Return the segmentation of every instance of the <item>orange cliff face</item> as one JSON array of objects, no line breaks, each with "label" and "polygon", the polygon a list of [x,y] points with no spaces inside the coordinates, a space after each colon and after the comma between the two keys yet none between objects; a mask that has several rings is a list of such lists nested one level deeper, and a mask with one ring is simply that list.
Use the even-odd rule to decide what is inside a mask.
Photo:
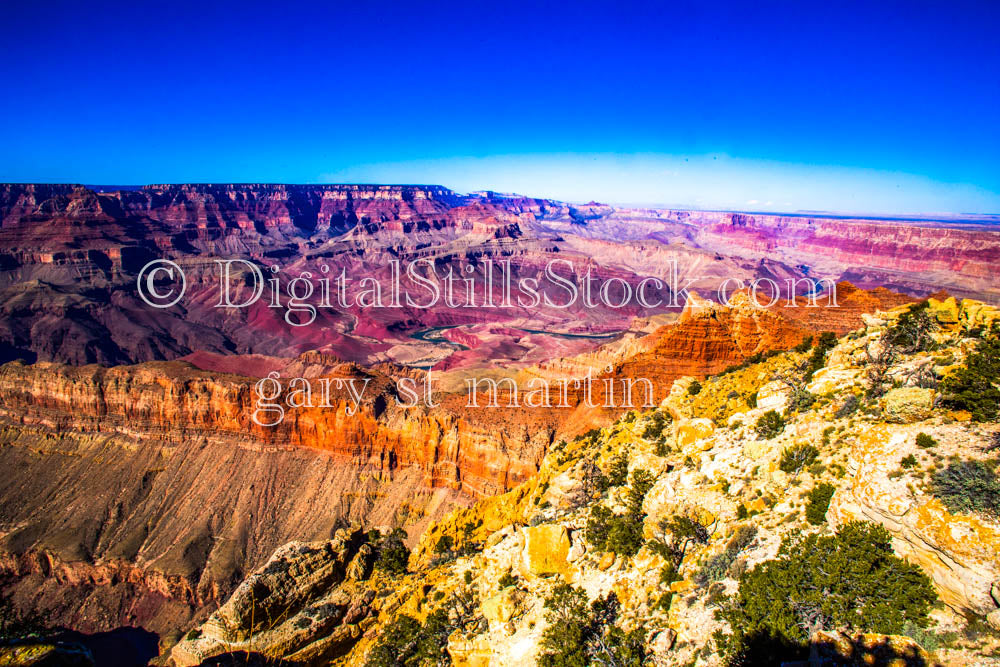
[{"label": "orange cliff face", "polygon": [[861,326],[861,315],[888,310],[917,299],[880,287],[870,290],[860,289],[846,280],[836,284],[835,293],[835,302],[829,298],[829,294],[820,295],[813,301],[800,295],[795,301],[795,307],[788,307],[787,301],[776,304],[771,310],[814,331],[832,331],[841,336]]},{"label": "orange cliff face", "polygon": [[615,373],[630,377],[649,377],[657,379],[662,391],[667,390],[675,378],[687,375],[702,377],[719,372],[731,365],[739,363],[754,354],[793,347],[813,330],[776,312],[753,306],[745,294],[735,294],[731,299],[731,307],[724,307],[693,295],[675,326],[664,327],[650,335],[644,350],[615,367]]},{"label": "orange cliff face", "polygon": [[[401,407],[396,385],[398,377],[417,375],[398,368],[398,376],[344,362],[328,368],[325,378],[310,378],[313,407],[289,407],[287,377],[282,398],[265,402],[253,387],[259,379],[199,370],[184,362],[158,362],[109,368],[94,366],[77,367],[42,363],[27,366],[16,362],[0,367],[0,413],[14,423],[45,426],[60,431],[115,433],[137,437],[185,440],[192,437],[235,444],[244,448],[277,450],[292,448],[318,449],[340,462],[390,472],[400,467],[421,466],[429,487],[446,486],[473,496],[491,495],[523,481],[534,472],[534,465],[553,437],[558,423],[554,412],[517,418],[515,412],[496,419],[492,413],[466,409],[459,396],[444,396],[440,407]],[[474,450],[500,438],[500,424],[504,424],[505,450],[478,454]],[[337,387],[337,381],[354,382],[359,400],[357,405],[346,386]],[[489,459],[491,468],[479,470],[473,461]],[[285,412],[283,416],[263,404],[278,403]],[[322,399],[325,381],[329,380],[328,400]]]},{"label": "orange cliff face", "polygon": [[806,297],[797,297],[794,308],[782,301],[767,309],[755,306],[745,292],[731,294],[730,308],[693,295],[676,323],[660,327],[647,335],[622,344],[616,343],[577,357],[552,361],[526,372],[543,376],[552,376],[564,372],[581,376],[588,368],[602,377],[649,378],[656,388],[658,400],[663,398],[674,380],[683,375],[701,377],[717,373],[756,354],[789,349],[808,337],[827,330],[842,335],[862,325],[862,314],[888,309],[914,299],[882,288],[867,292],[843,281],[837,285],[836,306],[824,295],[817,298],[814,306]]},{"label": "orange cliff face", "polygon": [[355,415],[344,415],[349,394],[333,389],[329,398],[335,408],[291,409],[279,425],[268,428],[252,423],[254,379],[200,371],[183,362],[156,362],[128,367],[73,367],[50,364],[25,365],[15,362],[0,367],[0,466],[19,473],[0,480],[0,571],[16,582],[10,592],[17,606],[42,612],[53,622],[86,631],[107,630],[127,623],[160,632],[183,625],[190,616],[223,600],[243,575],[261,563],[275,548],[289,541],[326,539],[345,521],[373,525],[404,525],[414,536],[453,507],[511,488],[531,476],[555,434],[554,413],[510,410],[464,411],[459,401],[446,397],[437,409],[398,407],[392,378],[376,370],[365,371],[346,363],[331,370],[330,377],[370,381]]}]

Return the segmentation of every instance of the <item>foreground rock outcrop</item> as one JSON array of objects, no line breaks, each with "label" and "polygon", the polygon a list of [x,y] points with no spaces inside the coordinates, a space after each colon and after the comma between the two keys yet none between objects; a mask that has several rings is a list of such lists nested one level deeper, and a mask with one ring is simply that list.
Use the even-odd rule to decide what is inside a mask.
[{"label": "foreground rock outcrop", "polygon": [[376,592],[366,587],[365,581],[371,571],[374,554],[361,532],[342,529],[330,541],[314,543],[290,543],[277,550],[263,567],[246,579],[226,602],[205,623],[172,649],[169,657],[177,667],[193,667],[212,657],[240,652],[257,653],[267,657],[278,657],[297,664],[324,664],[348,653],[360,637],[375,621],[372,603]]},{"label": "foreground rock outcrop", "polygon": [[[988,461],[1000,431],[995,423],[978,423],[941,404],[939,379],[954,371],[977,347],[979,326],[1000,319],[998,311],[969,302],[931,300],[925,307],[937,326],[927,350],[900,353],[885,370],[898,387],[933,391],[932,409],[899,419],[898,404],[864,392],[871,385],[866,351],[878,346],[911,305],[870,319],[866,326],[839,340],[809,383],[793,382],[811,360],[808,352],[786,353],[703,380],[699,392],[689,392],[690,378],[681,379],[659,409],[629,413],[600,429],[552,446],[535,477],[506,493],[481,500],[438,521],[423,534],[404,574],[372,573],[366,585],[377,591],[372,597],[356,588],[355,604],[370,605],[325,633],[338,648],[350,645],[341,659],[347,664],[362,664],[389,646],[405,652],[390,629],[405,627],[432,634],[454,665],[534,665],[554,645],[544,643],[567,585],[578,587],[587,602],[614,600],[601,617],[629,636],[640,636],[643,651],[662,665],[725,664],[722,640],[731,628],[717,612],[730,606],[747,570],[776,559],[783,539],[797,534],[826,536],[853,520],[873,522],[887,530],[894,553],[927,575],[941,604],[920,624],[900,624],[894,636],[865,632],[865,618],[843,633],[812,616],[805,643],[797,648],[774,644],[776,651],[794,649],[810,664],[987,664],[1000,647],[998,576],[1000,522],[990,512],[948,509],[933,481],[936,471],[956,460]],[[180,657],[202,645],[219,647],[222,636],[243,646],[260,622],[248,619],[258,607],[247,599],[256,582],[264,582],[273,599],[289,600],[287,581],[301,580],[310,601],[296,600],[287,607],[290,618],[328,595],[338,599],[351,576],[315,587],[330,563],[355,562],[365,549],[329,552],[321,545],[293,545],[274,554],[275,571],[254,574],[217,616],[239,625],[222,631],[222,621],[212,620],[173,650]],[[452,599],[471,600],[476,623],[431,627],[431,618]],[[260,633],[273,656],[290,659],[299,648],[281,648],[290,631],[283,619],[276,634]],[[623,532],[625,542],[603,542],[594,520],[602,516],[628,519],[610,530]],[[764,433],[757,420],[770,410],[782,410],[784,421],[775,433]],[[320,566],[297,568],[316,553],[328,553]],[[641,530],[639,542],[628,548],[629,530]],[[926,366],[932,375],[913,372]],[[310,635],[307,645],[321,645]]]}]

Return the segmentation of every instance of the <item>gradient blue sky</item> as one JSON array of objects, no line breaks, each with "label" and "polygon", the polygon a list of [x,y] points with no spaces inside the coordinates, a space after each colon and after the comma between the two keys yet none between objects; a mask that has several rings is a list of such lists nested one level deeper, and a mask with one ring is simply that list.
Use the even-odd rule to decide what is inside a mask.
[{"label": "gradient blue sky", "polygon": [[0,180],[130,184],[180,181],[379,182],[437,182],[462,191],[492,189],[565,199],[779,210],[822,210],[891,213],[1000,211],[1000,2],[727,3],[538,3],[471,7],[472,3],[282,3],[272,7],[251,4],[7,2],[0,14]]}]

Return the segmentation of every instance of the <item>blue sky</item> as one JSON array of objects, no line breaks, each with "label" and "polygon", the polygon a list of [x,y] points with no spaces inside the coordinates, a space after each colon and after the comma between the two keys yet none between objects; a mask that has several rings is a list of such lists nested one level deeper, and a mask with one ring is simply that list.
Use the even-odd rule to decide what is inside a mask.
[{"label": "blue sky", "polygon": [[881,213],[1000,212],[1000,3],[630,3],[538,3],[472,7],[466,4],[283,3],[279,5],[188,3],[5,3],[0,29],[0,180],[123,183],[203,181],[356,182],[431,182],[455,188],[511,190],[563,199],[780,210],[864,211]]}]

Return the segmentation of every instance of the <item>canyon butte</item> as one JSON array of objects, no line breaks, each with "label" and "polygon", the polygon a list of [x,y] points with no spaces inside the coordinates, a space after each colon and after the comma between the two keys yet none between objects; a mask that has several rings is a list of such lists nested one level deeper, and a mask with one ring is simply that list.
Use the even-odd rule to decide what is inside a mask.
[{"label": "canyon butte", "polygon": [[[847,623],[828,609],[792,608],[774,659],[848,660],[847,655],[893,655],[946,664],[995,659],[999,596],[995,413],[968,404],[974,395],[995,402],[996,380],[980,373],[995,335],[1000,236],[991,218],[898,219],[620,208],[483,192],[464,196],[439,186],[200,184],[118,188],[0,184],[0,461],[9,473],[0,480],[0,581],[5,619],[0,659],[17,665],[44,658],[71,664],[221,664],[228,658],[288,664],[733,664],[753,646],[739,638],[753,571],[780,563],[782,540],[821,539],[840,550],[862,526],[878,525],[888,536],[880,566],[907,572],[916,597],[912,616]],[[219,260],[241,260],[265,276],[342,275],[392,292],[394,265],[432,267],[435,273],[484,276],[488,267],[505,267],[512,280],[544,281],[552,262],[577,285],[589,278],[635,292],[651,276],[665,283],[666,306],[539,303],[529,306],[461,305],[320,308],[309,326],[296,326],[265,298],[246,308],[219,308]],[[333,390],[331,408],[292,407],[276,427],[253,422],[256,383],[269,374],[367,383],[355,413],[345,389]],[[501,390],[497,408],[470,408],[465,383],[486,377],[505,385],[594,377],[596,396],[571,388],[563,406],[524,407]],[[167,258],[184,270],[187,292],[175,308],[152,308],[137,290],[143,266]],[[610,401],[604,380],[649,379],[653,402],[633,407]],[[579,656],[557,646],[547,628],[580,625]],[[433,388],[432,404],[401,404],[400,380]],[[756,279],[794,287],[780,299],[738,288]],[[719,287],[736,284],[726,305],[718,303]],[[486,291],[502,303],[503,280]],[[121,639],[130,628],[143,640]]]}]

